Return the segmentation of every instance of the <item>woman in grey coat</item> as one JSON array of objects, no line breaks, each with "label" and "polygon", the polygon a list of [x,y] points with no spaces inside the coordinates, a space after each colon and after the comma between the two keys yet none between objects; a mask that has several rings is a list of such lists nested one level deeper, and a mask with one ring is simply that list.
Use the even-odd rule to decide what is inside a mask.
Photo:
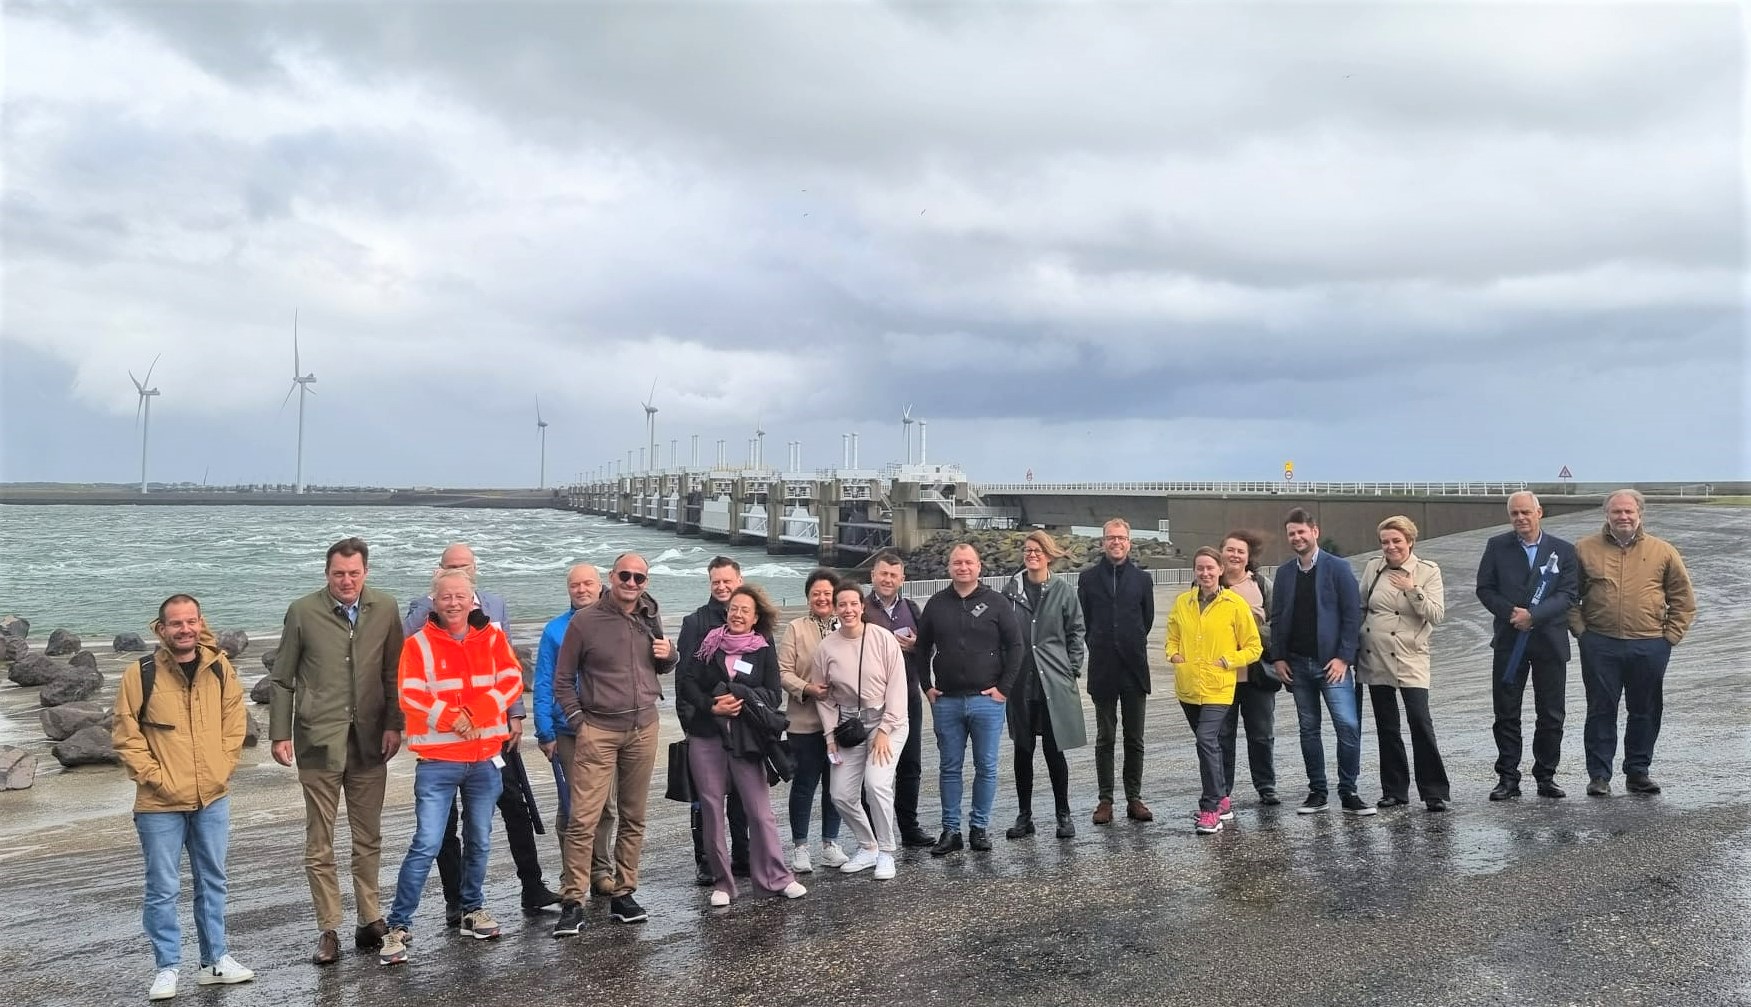
[{"label": "woman in grey coat", "polygon": [[1004,596],[1010,601],[1027,643],[1019,685],[1007,700],[1007,720],[1014,747],[1014,770],[1020,811],[1014,826],[1006,831],[1006,837],[1013,840],[1034,834],[1032,801],[1035,737],[1043,740],[1045,760],[1053,791],[1058,839],[1076,835],[1068,801],[1069,771],[1064,751],[1086,745],[1086,731],[1077,680],[1087,651],[1082,611],[1073,584],[1050,577],[1050,563],[1066,553],[1049,533],[1038,529],[1027,536],[1022,553],[1024,568],[1004,587]]}]

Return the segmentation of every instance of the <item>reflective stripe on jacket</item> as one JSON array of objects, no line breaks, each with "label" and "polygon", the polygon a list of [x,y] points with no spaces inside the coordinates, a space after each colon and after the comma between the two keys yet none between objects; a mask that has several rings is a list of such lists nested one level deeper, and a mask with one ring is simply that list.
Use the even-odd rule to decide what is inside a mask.
[{"label": "reflective stripe on jacket", "polygon": [[[497,753],[509,735],[506,711],[522,692],[521,666],[503,633],[477,610],[470,615],[468,633],[459,641],[432,621],[406,639],[399,666],[400,704],[407,721],[407,747],[421,758],[457,762],[475,762]],[[465,710],[480,736],[466,740],[453,729],[458,717]]]}]

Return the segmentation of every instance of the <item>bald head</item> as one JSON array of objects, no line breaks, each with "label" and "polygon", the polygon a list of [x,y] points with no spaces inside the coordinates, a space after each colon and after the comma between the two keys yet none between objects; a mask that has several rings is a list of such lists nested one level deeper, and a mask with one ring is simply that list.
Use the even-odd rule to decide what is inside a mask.
[{"label": "bald head", "polygon": [[458,542],[448,546],[441,555],[440,570],[463,570],[472,582],[477,579],[477,571],[475,555],[467,544]]},{"label": "bald head", "polygon": [[571,603],[574,608],[587,608],[599,600],[602,584],[597,568],[590,564],[576,564],[568,572],[567,588]]},{"label": "bald head", "polygon": [[1517,536],[1523,541],[1529,543],[1537,541],[1541,534],[1541,522],[1543,511],[1536,495],[1528,491],[1519,491],[1510,495],[1507,502],[1507,508],[1511,524]]}]

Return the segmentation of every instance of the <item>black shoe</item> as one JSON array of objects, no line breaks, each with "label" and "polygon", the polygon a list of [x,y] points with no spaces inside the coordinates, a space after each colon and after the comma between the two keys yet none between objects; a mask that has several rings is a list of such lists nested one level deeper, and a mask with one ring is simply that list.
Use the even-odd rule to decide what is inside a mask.
[{"label": "black shoe", "polygon": [[937,840],[919,828],[915,827],[902,832],[902,846],[910,848],[926,848],[935,845]]},{"label": "black shoe", "polygon": [[1591,797],[1608,797],[1612,794],[1609,779],[1595,777],[1590,780],[1585,793]]},{"label": "black shoe", "polygon": [[1327,811],[1328,802],[1327,795],[1323,793],[1311,792],[1297,810],[1297,814],[1312,814]]},{"label": "black shoe", "polygon": [[1372,816],[1376,814],[1376,809],[1363,800],[1358,794],[1341,794],[1341,802],[1343,810],[1346,814],[1357,816]]},{"label": "black shoe", "polygon": [[1639,773],[1635,774],[1626,774],[1625,783],[1626,790],[1632,793],[1648,795],[1653,795],[1661,793],[1661,788],[1659,784],[1651,779],[1647,773]]},{"label": "black shoe", "polygon": [[557,939],[578,935],[583,927],[584,921],[584,909],[580,903],[572,901],[566,901],[561,904],[559,918],[552,930],[552,937]]},{"label": "black shoe", "polygon": [[1488,799],[1493,802],[1498,802],[1519,797],[1521,793],[1517,782],[1513,781],[1506,777],[1502,777],[1495,788],[1488,794]]},{"label": "black shoe", "polygon": [[545,908],[558,904],[561,900],[559,895],[547,888],[543,882],[537,882],[524,888],[521,901],[522,910],[526,913],[535,913]]},{"label": "black shoe", "polygon": [[376,950],[381,948],[384,936],[387,931],[385,922],[381,919],[371,923],[359,926],[355,930],[355,947],[361,950]]},{"label": "black shoe", "polygon": [[1060,839],[1067,839],[1076,837],[1076,828],[1074,824],[1072,814],[1067,811],[1057,813],[1056,820],[1057,824],[1056,837]]},{"label": "black shoe", "polygon": [[1407,799],[1394,796],[1386,796],[1376,802],[1376,807],[1383,810],[1406,806],[1409,803]]},{"label": "black shoe", "polygon": [[1017,816],[1015,824],[1005,831],[1006,839],[1015,840],[1034,835],[1036,831],[1031,814],[1024,813]]},{"label": "black shoe", "polygon": [[938,839],[933,845],[930,850],[931,855],[939,857],[959,851],[963,848],[963,840],[961,832],[944,830]]},{"label": "black shoe", "polygon": [[1566,798],[1566,791],[1552,780],[1538,780],[1537,789],[1538,796],[1550,798]]},{"label": "black shoe", "polygon": [[715,874],[707,864],[696,864],[695,885],[701,887],[713,887],[716,882]]},{"label": "black shoe", "polygon": [[1426,809],[1431,812],[1444,812],[1448,810],[1449,805],[1446,799],[1440,798],[1432,798],[1425,801]]},{"label": "black shoe", "polygon": [[1268,806],[1277,806],[1282,803],[1276,791],[1267,789],[1259,791],[1259,801],[1261,805]]},{"label": "black shoe", "polygon": [[642,923],[648,919],[648,915],[641,905],[629,895],[613,897],[610,907],[610,917],[612,921],[624,924]]},{"label": "black shoe", "polygon": [[459,928],[461,923],[462,911],[460,906],[455,904],[446,904],[446,926],[453,929]]},{"label": "black shoe", "polygon": [[972,826],[967,832],[967,846],[974,851],[986,852],[992,850],[992,845],[987,829]]}]

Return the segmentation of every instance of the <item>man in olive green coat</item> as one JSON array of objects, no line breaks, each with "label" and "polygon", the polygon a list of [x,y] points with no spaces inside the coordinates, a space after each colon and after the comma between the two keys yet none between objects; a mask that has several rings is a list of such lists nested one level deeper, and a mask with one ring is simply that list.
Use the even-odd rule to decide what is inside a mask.
[{"label": "man in olive green coat", "polygon": [[358,920],[354,944],[363,951],[379,948],[385,927],[379,898],[380,822],[389,759],[400,749],[404,722],[397,696],[397,672],[404,639],[397,603],[388,593],[364,587],[369,547],[359,538],[346,538],[329,547],[325,567],[327,586],[290,604],[271,678],[273,684],[269,732],[274,760],[287,767],[296,763],[306,805],[305,865],[320,934],[312,962],[321,966],[339,960],[338,931],[343,916],[332,841],[340,800],[344,792],[352,843],[351,868]]}]

